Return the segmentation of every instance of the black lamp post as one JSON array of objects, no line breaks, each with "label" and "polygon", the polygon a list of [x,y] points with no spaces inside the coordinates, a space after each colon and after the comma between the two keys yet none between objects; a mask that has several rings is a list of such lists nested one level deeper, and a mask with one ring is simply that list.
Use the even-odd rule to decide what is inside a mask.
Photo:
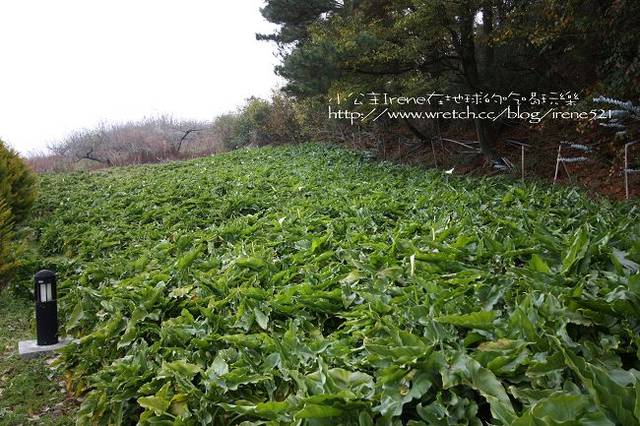
[{"label": "black lamp post", "polygon": [[36,314],[37,346],[43,346],[54,345],[58,343],[57,293],[57,287],[56,274],[49,270],[42,270],[35,274],[35,291],[36,307],[35,305]]}]

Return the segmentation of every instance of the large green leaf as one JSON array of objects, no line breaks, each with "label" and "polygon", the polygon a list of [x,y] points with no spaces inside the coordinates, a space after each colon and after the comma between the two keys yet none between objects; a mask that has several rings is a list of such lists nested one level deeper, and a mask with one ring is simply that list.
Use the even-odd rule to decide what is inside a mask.
[{"label": "large green leaf", "polygon": [[57,267],[61,324],[80,339],[65,349],[57,362],[74,391],[85,396],[79,415],[79,424],[155,423],[160,424],[401,424],[572,424],[635,424],[640,410],[636,372],[640,363],[640,276],[634,269],[639,262],[640,210],[631,203],[620,204],[591,199],[574,190],[505,180],[460,178],[433,171],[365,160],[360,154],[336,147],[307,144],[295,146],[236,151],[198,160],[86,173],[43,175],[41,197],[31,224],[40,255],[36,262]]}]

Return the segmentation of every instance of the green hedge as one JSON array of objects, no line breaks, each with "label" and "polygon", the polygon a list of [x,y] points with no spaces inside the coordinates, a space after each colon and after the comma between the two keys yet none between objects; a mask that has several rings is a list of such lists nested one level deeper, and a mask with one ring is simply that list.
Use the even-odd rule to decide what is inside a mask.
[{"label": "green hedge", "polygon": [[14,222],[18,223],[25,219],[36,198],[36,177],[15,151],[10,148],[0,139],[0,199],[3,199],[11,211]]},{"label": "green hedge", "polygon": [[15,242],[14,226],[25,219],[36,198],[36,178],[34,174],[21,159],[16,152],[6,146],[4,142],[0,139],[0,289],[6,286],[14,274],[19,264],[19,260],[16,255],[16,250],[19,245]]},{"label": "green hedge", "polygon": [[17,262],[13,253],[14,241],[13,224],[11,212],[4,200],[0,198],[0,290],[4,288],[13,274],[17,266]]}]

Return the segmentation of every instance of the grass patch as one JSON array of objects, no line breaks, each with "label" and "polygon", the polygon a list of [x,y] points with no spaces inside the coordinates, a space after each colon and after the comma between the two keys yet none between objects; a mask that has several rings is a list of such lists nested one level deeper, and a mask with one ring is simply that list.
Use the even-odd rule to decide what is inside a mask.
[{"label": "grass patch", "polygon": [[42,425],[71,425],[75,423],[74,402],[66,398],[66,392],[58,382],[59,377],[53,373],[45,358],[26,360],[20,358],[17,353],[19,340],[33,339],[35,335],[33,303],[20,298],[15,298],[9,291],[3,291],[0,296],[0,425],[9,425],[35,424]]}]

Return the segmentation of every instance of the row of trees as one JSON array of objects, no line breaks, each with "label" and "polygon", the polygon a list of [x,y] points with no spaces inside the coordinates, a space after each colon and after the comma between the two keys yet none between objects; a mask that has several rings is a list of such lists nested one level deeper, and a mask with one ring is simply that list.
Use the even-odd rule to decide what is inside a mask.
[{"label": "row of trees", "polygon": [[49,153],[42,155],[31,155],[29,161],[33,168],[39,171],[64,170],[75,168],[93,168],[164,161],[174,159],[210,154],[220,150],[219,137],[209,122],[177,120],[169,116],[162,116],[129,122],[113,124],[103,124],[94,129],[79,130],[56,142],[49,145]]},{"label": "row of trees", "polygon": [[[433,92],[448,93],[491,93],[568,91],[580,93],[585,102],[576,106],[584,110],[593,97],[603,94],[622,99],[637,99],[640,94],[640,2],[635,0],[311,0],[268,0],[261,13],[268,20],[280,26],[274,34],[258,34],[259,39],[276,42],[283,60],[276,70],[288,83],[284,91],[300,100],[304,99],[326,104],[328,99],[337,93],[382,92],[412,96]],[[496,159],[496,142],[508,121],[475,120],[473,130],[485,156]],[[429,129],[406,120],[402,125],[420,139],[430,139]],[[475,112],[487,111],[491,107],[478,105]],[[446,128],[451,123],[439,123]]]},{"label": "row of trees", "polygon": [[[302,140],[304,115],[312,113],[303,111],[303,103],[295,103],[290,97],[275,91],[270,99],[250,98],[237,111],[219,116],[210,122],[176,120],[168,116],[164,116],[123,123],[101,125],[94,129],[79,130],[50,145],[48,154],[29,156],[29,164],[34,170],[41,172],[77,169],[91,169],[122,165],[149,163],[197,157],[237,148],[273,144],[294,143]],[[309,130],[306,135],[311,138]]]}]

